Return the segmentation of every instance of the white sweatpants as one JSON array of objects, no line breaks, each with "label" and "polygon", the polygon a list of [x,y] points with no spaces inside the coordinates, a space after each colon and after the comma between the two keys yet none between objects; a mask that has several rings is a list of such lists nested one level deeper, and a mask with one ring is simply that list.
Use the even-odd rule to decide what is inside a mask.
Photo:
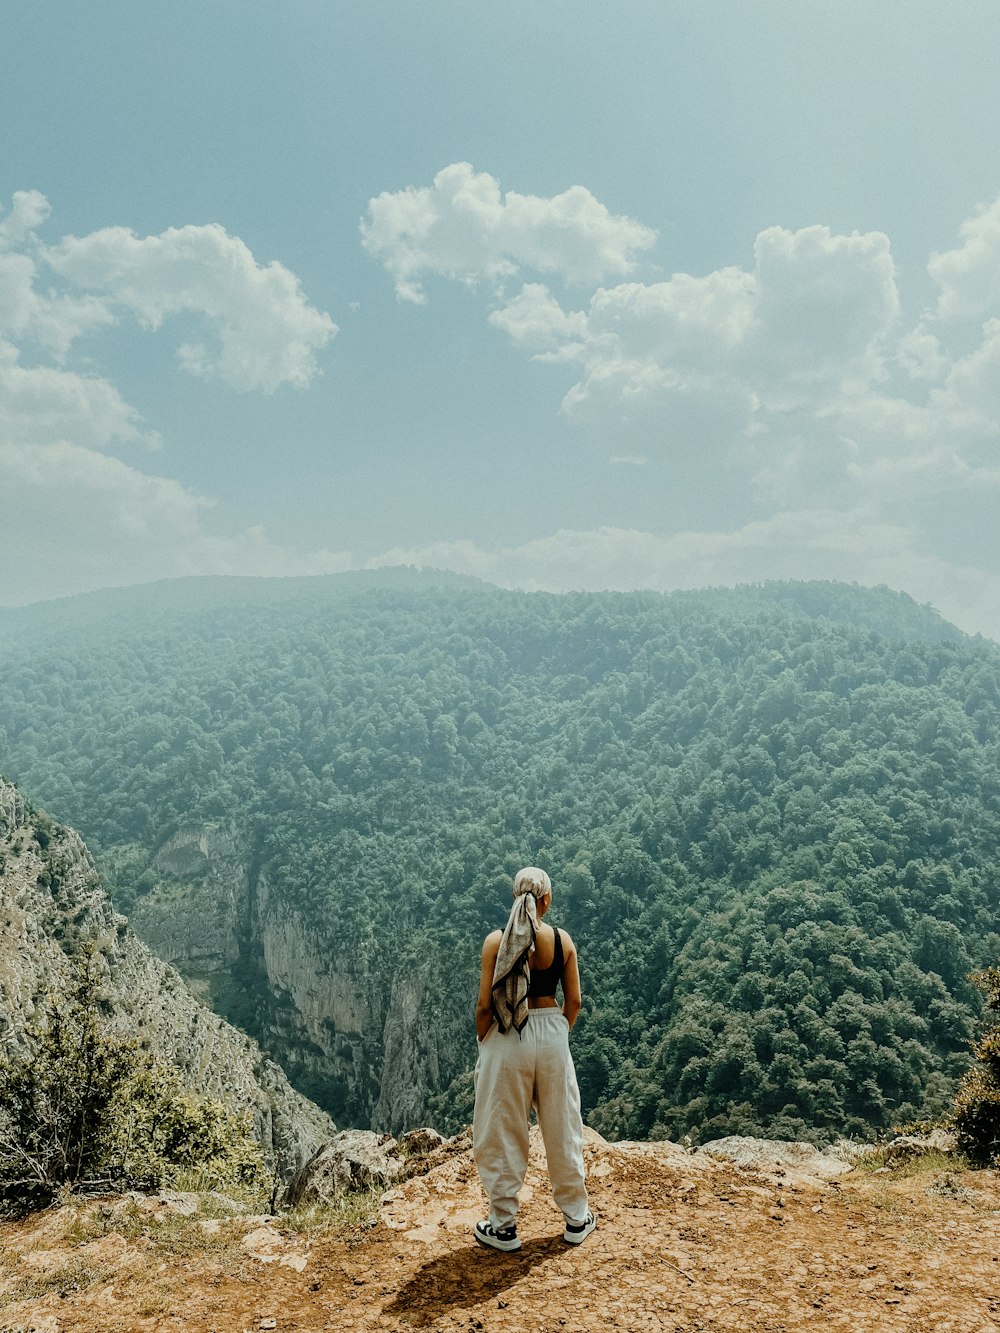
[{"label": "white sweatpants", "polygon": [[583,1136],[579,1090],[568,1043],[569,1025],[559,1008],[530,1009],[526,1026],[520,1035],[511,1028],[502,1035],[494,1024],[480,1045],[475,1074],[475,1106],[473,1126],[473,1149],[479,1175],[490,1202],[489,1222],[499,1231],[514,1224],[528,1160],[530,1111],[535,1104],[545,1149],[553,1198],[569,1223],[578,1225],[586,1221],[588,1205],[583,1158]]}]

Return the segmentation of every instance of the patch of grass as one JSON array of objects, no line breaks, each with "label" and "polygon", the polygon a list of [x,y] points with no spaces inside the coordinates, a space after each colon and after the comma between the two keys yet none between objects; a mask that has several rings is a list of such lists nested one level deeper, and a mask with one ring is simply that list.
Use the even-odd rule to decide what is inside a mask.
[{"label": "patch of grass", "polygon": [[904,1179],[943,1171],[962,1172],[968,1169],[968,1163],[963,1157],[935,1150],[901,1161],[892,1161],[888,1145],[874,1145],[859,1152],[854,1163],[855,1169],[869,1174],[886,1169],[890,1173],[888,1178],[895,1180]]},{"label": "patch of grass", "polygon": [[51,1294],[66,1298],[110,1277],[114,1270],[107,1265],[90,1263],[78,1258],[71,1258],[64,1264],[49,1274],[20,1278],[10,1296],[11,1301],[36,1300]]},{"label": "patch of grass", "polygon": [[279,1220],[282,1227],[310,1238],[324,1234],[347,1235],[351,1233],[361,1233],[372,1228],[378,1220],[382,1189],[344,1192],[329,1204],[314,1204],[299,1206],[281,1215]]},{"label": "patch of grass", "polygon": [[64,1241],[74,1247],[102,1238],[115,1231],[121,1231],[117,1223],[122,1211],[116,1210],[112,1205],[102,1203],[93,1208],[77,1212],[68,1223],[64,1231]]},{"label": "patch of grass", "polygon": [[137,1313],[140,1317],[147,1318],[164,1315],[170,1312],[174,1304],[174,1296],[169,1290],[153,1290],[147,1292],[137,1307]]},{"label": "patch of grass", "polygon": [[[199,1210],[209,1206],[209,1201],[214,1194],[218,1201],[220,1188],[218,1171],[205,1165],[173,1169],[170,1174],[169,1188],[181,1192],[201,1194],[203,1201],[199,1205]],[[227,1180],[221,1188],[224,1197],[231,1199],[244,1211],[251,1213],[270,1211],[270,1182],[260,1176],[258,1184],[243,1183],[233,1179]],[[206,1216],[211,1214],[201,1212]]]}]

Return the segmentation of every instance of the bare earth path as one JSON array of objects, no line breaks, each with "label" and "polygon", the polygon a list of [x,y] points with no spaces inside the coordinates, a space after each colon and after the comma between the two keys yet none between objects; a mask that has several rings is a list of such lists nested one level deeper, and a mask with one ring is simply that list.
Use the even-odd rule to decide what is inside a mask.
[{"label": "bare earth path", "polygon": [[483,1330],[487,1333],[560,1333],[599,1329],[789,1333],[800,1330],[917,1333],[1000,1333],[1000,1178],[996,1172],[924,1173],[901,1179],[855,1173],[829,1184],[804,1176],[747,1170],[686,1155],[669,1145],[609,1145],[595,1139],[587,1147],[588,1173],[599,1229],[578,1249],[563,1244],[541,1161],[533,1152],[519,1226],[524,1248],[512,1256],[480,1249],[469,1231],[484,1209],[471,1157],[464,1153],[386,1197],[380,1222],[341,1236],[282,1233],[280,1220],[211,1221],[151,1215],[145,1226],[116,1229],[111,1215],[104,1234],[89,1240],[86,1226],[66,1240],[66,1220],[55,1212],[0,1231],[0,1329],[7,1333],[93,1333],[274,1330]]}]

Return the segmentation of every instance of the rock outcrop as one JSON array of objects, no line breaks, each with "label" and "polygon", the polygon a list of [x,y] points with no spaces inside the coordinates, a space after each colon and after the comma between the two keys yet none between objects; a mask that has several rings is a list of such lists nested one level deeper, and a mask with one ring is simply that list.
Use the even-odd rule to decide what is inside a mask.
[{"label": "rock outcrop", "polygon": [[0,779],[0,1040],[9,1046],[27,1048],[40,997],[66,983],[74,946],[84,938],[95,941],[103,969],[105,1002],[114,1023],[148,1041],[152,1048],[179,1068],[186,1082],[197,1091],[220,1097],[236,1109],[249,1109],[263,1150],[287,1177],[336,1132],[329,1117],[291,1087],[283,1071],[249,1038],[198,1001],[175,970],[152,953],[114,909],[101,884],[91,857],[79,834],[31,811],[15,787]]},{"label": "rock outcrop", "polygon": [[338,1121],[396,1133],[427,1118],[427,1096],[444,1086],[460,1066],[454,1055],[462,1035],[449,1030],[438,1015],[429,1023],[425,1000],[432,986],[433,960],[398,958],[390,965],[359,957],[341,948],[274,893],[265,868],[255,864],[245,841],[223,830],[192,826],[179,829],[158,851],[152,865],[159,878],[154,890],[138,900],[131,919],[136,931],[156,954],[175,965],[195,992],[222,1015],[245,1026],[280,1062],[294,1084],[327,1108]]},{"label": "rock outcrop", "polygon": [[738,1166],[777,1176],[789,1175],[817,1180],[830,1180],[849,1173],[854,1168],[840,1156],[822,1152],[810,1144],[803,1142],[760,1139],[741,1136],[728,1136],[702,1144],[699,1153],[717,1160],[727,1160]]},{"label": "rock outcrop", "polygon": [[317,1203],[331,1203],[344,1192],[364,1190],[384,1190],[416,1175],[425,1174],[458,1153],[468,1152],[472,1142],[466,1133],[446,1140],[432,1128],[410,1130],[398,1139],[368,1131],[350,1130],[341,1132],[329,1143],[320,1148],[295,1176],[285,1192],[284,1204],[291,1207]]}]

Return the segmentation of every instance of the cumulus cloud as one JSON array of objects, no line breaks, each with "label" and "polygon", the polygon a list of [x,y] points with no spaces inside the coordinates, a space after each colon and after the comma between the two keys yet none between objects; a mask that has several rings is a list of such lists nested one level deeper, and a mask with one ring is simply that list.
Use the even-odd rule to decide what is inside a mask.
[{"label": "cumulus cloud", "polygon": [[49,218],[51,210],[48,200],[38,190],[14,191],[11,205],[7,215],[0,220],[0,251],[20,246]]},{"label": "cumulus cloud", "polygon": [[[947,487],[997,483],[984,461],[984,447],[1000,426],[996,371],[1000,304],[1000,201],[963,224],[959,248],[931,259],[929,268],[942,293],[937,307],[912,328],[902,327],[900,290],[889,238],[881,232],[838,234],[825,225],[765,228],[754,240],[752,264],[646,281],[633,272],[656,234],[629,218],[615,218],[581,187],[549,200],[502,192],[496,179],[457,163],[438,174],[433,186],[383,194],[372,200],[362,228],[365,246],[391,272],[402,299],[423,300],[422,280],[432,274],[466,283],[494,282],[489,322],[534,360],[578,367],[576,382],[563,394],[562,411],[617,458],[668,453],[704,457],[708,466],[740,469],[763,506],[802,507],[821,493],[827,502],[853,507],[895,470],[902,479],[895,499]],[[974,314],[987,317],[975,349],[952,350],[947,321]],[[572,300],[553,286],[558,278],[591,285],[590,296]]]},{"label": "cumulus cloud", "polygon": [[583,308],[566,308],[546,286],[531,283],[488,315],[490,323],[536,359],[578,364],[579,378],[562,398],[565,414],[623,453],[694,452],[745,471],[761,503],[798,507],[822,493],[826,501],[855,506],[894,469],[902,476],[894,499],[939,487],[998,481],[982,462],[983,445],[1000,426],[1000,322],[987,319],[975,350],[957,357],[927,319],[910,330],[900,330],[900,295],[888,237],[881,233],[835,235],[824,225],[792,231],[771,227],[756,238],[753,268],[726,267],[701,277],[678,273],[658,283],[628,282],[597,289]]},{"label": "cumulus cloud", "polygon": [[825,226],[810,226],[794,232],[775,226],[759,234],[754,247],[754,321],[747,351],[752,365],[755,361],[781,380],[842,380],[845,375],[858,372],[866,382],[877,369],[878,340],[888,333],[899,312],[899,300],[889,238],[882,233],[835,235]]},{"label": "cumulus cloud", "polygon": [[350,556],[329,550],[299,553],[270,540],[260,527],[226,535],[213,529],[212,502],[166,476],[150,475],[113,456],[118,446],[161,443],[117,389],[85,359],[70,360],[77,344],[91,331],[131,313],[152,330],[174,315],[199,322],[214,343],[186,341],[179,350],[183,366],[195,374],[219,378],[237,389],[271,391],[282,384],[306,385],[317,371],[316,355],[337,330],[330,319],[307,302],[294,275],[280,264],[259,265],[245,244],[219,227],[184,227],[143,239],[122,228],[109,228],[49,245],[38,234],[51,215],[47,200],[35,190],[15,193],[10,209],[0,217],[0,494],[4,495],[5,580],[0,602],[10,604],[102,586],[194,573],[301,574],[345,569]]},{"label": "cumulus cloud", "polygon": [[93,297],[76,297],[64,294],[39,294],[35,288],[37,267],[33,259],[26,254],[0,252],[0,335],[13,340],[34,343],[60,360],[64,359],[71,346],[79,337],[93,329],[113,322],[113,315],[104,301]]},{"label": "cumulus cloud", "polygon": [[214,505],[168,477],[146,475],[115,458],[67,441],[41,445],[0,443],[0,493],[16,500],[4,506],[5,582],[0,592],[0,603],[10,605],[97,588],[193,574],[308,574],[338,572],[351,564],[349,554],[327,550],[299,553],[270,541],[262,529],[254,527],[232,535],[212,534],[205,521]]},{"label": "cumulus cloud", "polygon": [[497,179],[464,163],[455,163],[438,172],[431,187],[411,187],[395,192],[385,192],[369,201],[367,216],[361,223],[362,242],[368,253],[381,262],[394,279],[398,298],[419,303],[425,300],[421,280],[436,275],[469,283],[507,279],[524,269],[561,275],[569,281],[592,284],[631,273],[637,254],[651,248],[657,233],[630,218],[612,215],[582,184],[550,197],[503,192]]},{"label": "cumulus cloud", "polygon": [[331,318],[307,302],[296,276],[276,261],[260,266],[245,243],[216,224],[171,228],[156,236],[139,237],[126,228],[108,227],[82,237],[68,237],[43,252],[48,265],[68,281],[134,313],[145,327],[156,330],[170,316],[192,314],[205,317],[213,340],[184,342],[178,351],[182,366],[194,375],[219,378],[235,389],[271,392],[283,384],[306,386],[317,372],[316,354],[338,331]]},{"label": "cumulus cloud", "polygon": [[110,382],[96,375],[84,375],[49,366],[25,366],[20,363],[18,350],[11,344],[0,338],[0,440],[39,444],[61,441],[72,441],[87,448],[104,449],[117,442],[144,441],[155,445],[158,438],[140,430],[139,416]]},{"label": "cumulus cloud", "polygon": [[[262,266],[243,241],[216,224],[168,229],[158,235],[139,237],[126,228],[110,227],[48,245],[35,234],[51,215],[47,199],[35,190],[15,193],[9,212],[0,221],[0,335],[17,342],[32,342],[62,360],[79,337],[130,312],[148,329],[157,331],[170,316],[199,320],[202,335],[182,341],[177,355],[184,370],[204,378],[216,377],[235,389],[272,391],[284,384],[306,386],[318,371],[317,355],[338,331],[330,316],[308,303],[295,274],[276,261]],[[69,290],[52,290],[51,275],[56,275]],[[42,269],[50,285],[38,290]]]},{"label": "cumulus cloud", "polygon": [[566,409],[579,412],[596,399],[610,396],[618,403],[675,395],[717,397],[720,389],[738,401],[745,418],[758,406],[782,411],[816,397],[817,386],[839,390],[850,377],[866,383],[880,368],[879,343],[897,318],[899,302],[888,238],[879,233],[836,237],[825,227],[809,227],[794,233],[774,227],[758,235],[752,272],[729,267],[699,278],[683,273],[654,284],[633,282],[596,290],[586,310],[566,312],[546,288],[530,284],[489,319],[521,345],[550,356],[557,350],[581,363],[584,377],[567,397]]},{"label": "cumulus cloud", "polygon": [[959,320],[977,316],[1000,309],[1000,198],[962,223],[960,229],[962,244],[948,252],[933,254],[927,269],[939,288],[937,315],[946,320]]},{"label": "cumulus cloud", "polygon": [[0,337],[33,342],[59,358],[63,358],[75,340],[90,329],[111,322],[112,315],[101,299],[37,291],[35,285],[39,270],[33,252],[37,250],[34,232],[48,218],[50,210],[47,200],[38,191],[19,191],[14,194],[10,210],[0,220]]}]

